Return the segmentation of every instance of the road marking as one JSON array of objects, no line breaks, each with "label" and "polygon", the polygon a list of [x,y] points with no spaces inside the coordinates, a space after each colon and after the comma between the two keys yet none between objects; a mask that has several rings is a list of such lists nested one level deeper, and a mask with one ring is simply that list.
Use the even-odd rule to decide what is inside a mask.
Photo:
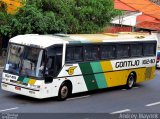
[{"label": "road marking", "polygon": [[128,89],[122,89],[124,91]]},{"label": "road marking", "polygon": [[13,107],[15,108],[12,108],[1,110],[0,111],[1,112],[12,110],[18,109],[18,107]]},{"label": "road marking", "polygon": [[115,114],[127,112],[132,111],[129,109],[123,109],[125,110],[116,111],[109,114]]},{"label": "road marking", "polygon": [[88,95],[84,96],[72,98],[66,99],[68,100],[72,100],[77,99],[86,98],[90,96],[91,95]]},{"label": "road marking", "polygon": [[151,103],[144,106],[151,107],[149,106],[159,105],[160,103],[160,102],[154,102],[156,103]]}]

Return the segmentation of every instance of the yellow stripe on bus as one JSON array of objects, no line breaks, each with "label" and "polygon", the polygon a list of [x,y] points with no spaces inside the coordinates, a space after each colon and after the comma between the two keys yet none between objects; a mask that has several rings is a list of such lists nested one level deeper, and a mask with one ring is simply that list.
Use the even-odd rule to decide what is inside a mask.
[{"label": "yellow stripe on bus", "polygon": [[[150,80],[154,78],[155,67],[149,67],[153,69],[152,70],[150,73],[151,73],[149,78],[146,78],[146,72],[147,74],[146,69],[147,68],[142,68],[134,69],[126,70],[118,71],[108,72],[104,73],[105,78],[107,82],[108,87],[112,87],[116,86],[125,85],[127,82],[128,76],[129,76],[131,72],[135,72],[136,74],[136,81],[137,83],[142,82],[146,80]],[[103,69],[106,70],[105,68],[106,64],[104,63],[107,63],[105,62],[102,63],[105,64],[104,66],[103,65]]]},{"label": "yellow stripe on bus", "polygon": [[31,79],[29,80],[29,84],[34,85],[36,81],[37,80]]},{"label": "yellow stripe on bus", "polygon": [[112,65],[110,61],[102,61],[100,62],[103,72],[110,71],[112,71],[113,70]]},{"label": "yellow stripe on bus", "polygon": [[126,83],[127,78],[128,76],[127,77],[128,71],[129,70],[122,70],[124,71],[120,71],[108,72],[104,74],[108,85],[108,87],[118,86],[121,85],[125,85]]}]

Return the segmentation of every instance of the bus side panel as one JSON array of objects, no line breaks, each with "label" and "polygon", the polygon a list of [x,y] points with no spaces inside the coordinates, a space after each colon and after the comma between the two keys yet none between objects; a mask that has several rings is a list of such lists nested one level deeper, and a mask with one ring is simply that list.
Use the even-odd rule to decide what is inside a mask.
[{"label": "bus side panel", "polygon": [[126,70],[122,71],[118,71],[112,72],[108,72],[104,74],[108,85],[108,87],[112,87],[116,86],[125,85],[127,80],[128,75],[128,71]]},{"label": "bus side panel", "polygon": [[83,76],[75,76],[71,77],[68,77],[68,81],[69,79],[72,83],[72,89],[73,87],[72,92],[72,93],[83,92],[88,91],[86,84],[84,80]]},{"label": "bus side panel", "polygon": [[129,71],[131,72],[135,72],[136,74],[136,81],[137,83],[145,81],[145,74],[146,68],[138,68],[140,69],[134,69]]},{"label": "bus side panel", "polygon": [[156,70],[156,67],[154,65],[152,68],[151,79],[154,79]]},{"label": "bus side panel", "polygon": [[94,76],[92,68],[90,62],[85,62],[87,63],[80,63],[79,65],[83,76],[87,87],[88,91],[98,89],[98,85],[95,77]]},{"label": "bus side panel", "polygon": [[146,72],[145,79],[148,80],[154,79],[155,75],[155,66],[151,67],[147,67],[146,69]]},{"label": "bus side panel", "polygon": [[111,61],[101,61],[101,66],[103,70],[103,72],[107,72],[105,73],[104,74],[105,78],[108,86],[109,87],[117,86],[126,84],[126,82],[128,75],[128,71],[127,70],[119,71],[113,71],[113,67],[112,66]]},{"label": "bus side panel", "polygon": [[[64,65],[64,66],[60,73],[58,77],[65,77],[64,80],[70,80],[72,83],[73,88],[72,93],[76,93],[81,92],[94,90],[99,89],[116,86],[125,85],[127,81],[129,74],[134,71],[136,73],[137,77],[136,83],[137,82],[142,82],[146,80],[146,68],[138,68],[132,69],[134,68],[118,70],[113,70],[113,67],[111,61],[95,61],[93,62],[85,62],[77,64],[68,65]],[[153,72],[150,72],[151,76],[149,79],[153,78],[154,77],[154,73],[155,69],[153,66],[152,71]],[[147,70],[149,71],[151,70]]]},{"label": "bus side panel", "polygon": [[108,87],[107,84],[105,76],[103,72],[104,72],[103,70],[100,62],[89,62],[85,63],[80,63],[79,65],[82,72],[82,74],[84,78],[85,82],[87,86],[88,90],[92,90],[106,88]]},{"label": "bus side panel", "polygon": [[[101,68],[101,63],[99,62],[91,62],[90,64],[92,68],[94,75],[95,78],[99,89],[104,88],[108,87],[107,86],[106,78],[105,78],[102,67]],[[101,73],[96,73],[99,72]]]}]

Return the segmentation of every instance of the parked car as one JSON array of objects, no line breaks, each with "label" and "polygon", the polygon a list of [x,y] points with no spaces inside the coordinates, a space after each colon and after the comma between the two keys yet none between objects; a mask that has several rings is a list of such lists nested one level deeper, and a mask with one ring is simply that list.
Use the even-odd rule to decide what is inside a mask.
[{"label": "parked car", "polygon": [[160,50],[158,51],[157,52],[157,59],[156,64],[156,68],[160,68]]}]

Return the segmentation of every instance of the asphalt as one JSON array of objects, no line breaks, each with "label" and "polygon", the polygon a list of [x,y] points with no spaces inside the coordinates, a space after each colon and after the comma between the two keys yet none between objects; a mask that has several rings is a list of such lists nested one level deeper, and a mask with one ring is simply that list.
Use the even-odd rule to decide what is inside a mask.
[{"label": "asphalt", "polygon": [[[103,90],[77,94],[72,96],[72,97],[65,101],[57,101],[56,98],[52,98],[40,100],[27,97],[4,91],[0,89],[0,112],[19,113],[56,113],[106,113],[110,114],[123,113],[160,113],[160,70],[158,70],[157,69],[155,78],[153,80],[145,82],[138,84],[130,90],[126,90],[123,86],[119,87],[111,88]],[[160,119],[160,114],[159,117]]]}]

